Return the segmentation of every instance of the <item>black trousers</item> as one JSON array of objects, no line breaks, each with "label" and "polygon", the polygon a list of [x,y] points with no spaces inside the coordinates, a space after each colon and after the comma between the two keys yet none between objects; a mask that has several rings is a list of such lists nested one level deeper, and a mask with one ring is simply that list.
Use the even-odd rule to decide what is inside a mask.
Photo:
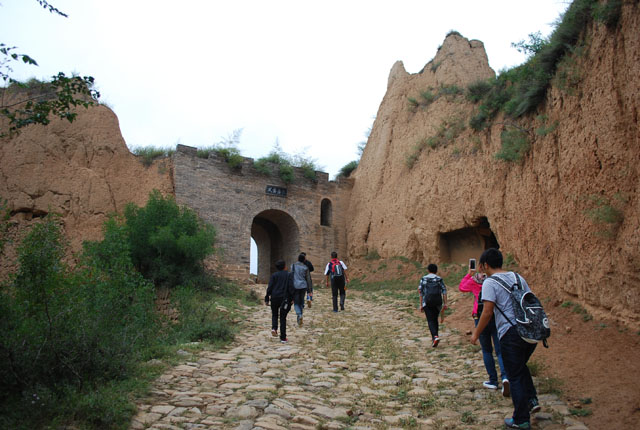
[{"label": "black trousers", "polygon": [[[285,341],[286,337],[286,318],[288,313],[290,309],[290,305],[285,302],[285,298],[274,298],[271,300],[272,322],[272,330],[278,330],[278,319],[280,323],[280,339]],[[286,303],[287,309],[284,309]]]},{"label": "black trousers", "polygon": [[503,361],[510,383],[511,397],[514,407],[514,412],[512,417],[515,423],[519,424],[530,421],[529,402],[533,399],[537,399],[537,394],[527,363],[537,345],[526,342],[519,336],[515,327],[511,327],[500,339],[501,352]]},{"label": "black trousers", "polygon": [[333,310],[338,312],[338,306],[337,302],[338,294],[340,295],[340,304],[341,308],[344,308],[345,301],[346,295],[345,285],[337,285],[333,281],[331,282],[332,294]]},{"label": "black trousers", "polygon": [[439,325],[438,321],[438,317],[442,309],[442,305],[438,306],[426,305],[423,309],[425,313],[428,325],[432,338],[433,339],[438,335]]}]

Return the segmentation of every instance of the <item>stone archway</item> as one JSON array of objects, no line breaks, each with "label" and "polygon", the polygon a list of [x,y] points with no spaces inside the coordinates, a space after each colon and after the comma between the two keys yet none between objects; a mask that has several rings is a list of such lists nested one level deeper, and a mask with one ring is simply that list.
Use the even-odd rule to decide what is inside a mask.
[{"label": "stone archway", "polygon": [[261,212],[254,217],[251,227],[251,236],[255,241],[258,251],[257,274],[257,279],[259,283],[267,283],[271,273],[275,271],[275,262],[280,259],[284,259],[288,268],[296,260],[300,248],[299,229],[297,224],[293,218],[285,212],[280,210],[270,209]]}]

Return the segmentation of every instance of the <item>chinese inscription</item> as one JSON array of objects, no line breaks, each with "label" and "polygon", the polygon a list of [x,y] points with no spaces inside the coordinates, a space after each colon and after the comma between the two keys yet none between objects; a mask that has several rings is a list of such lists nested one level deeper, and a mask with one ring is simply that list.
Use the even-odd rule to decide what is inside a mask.
[{"label": "chinese inscription", "polygon": [[267,195],[272,195],[282,197],[286,197],[287,195],[287,189],[285,188],[269,185],[266,186],[266,191],[265,191]]}]

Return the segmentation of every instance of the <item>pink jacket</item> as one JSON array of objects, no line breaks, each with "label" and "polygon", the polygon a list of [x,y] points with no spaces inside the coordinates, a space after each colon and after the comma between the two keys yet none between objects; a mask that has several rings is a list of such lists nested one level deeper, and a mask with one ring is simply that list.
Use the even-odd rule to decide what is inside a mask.
[{"label": "pink jacket", "polygon": [[478,284],[472,277],[470,274],[466,274],[459,284],[459,290],[462,292],[469,292],[473,293],[474,297],[474,302],[472,314],[473,316],[477,315],[478,301],[478,297],[480,293],[482,288],[482,284]]}]

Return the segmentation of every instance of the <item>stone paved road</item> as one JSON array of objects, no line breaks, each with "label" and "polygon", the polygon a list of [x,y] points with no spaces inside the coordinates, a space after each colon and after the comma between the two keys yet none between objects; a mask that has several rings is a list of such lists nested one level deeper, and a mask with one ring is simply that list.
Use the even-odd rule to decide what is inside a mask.
[{"label": "stone paved road", "polygon": [[[232,429],[245,430],[394,429],[501,429],[503,420],[512,412],[511,402],[496,392],[481,388],[485,373],[479,348],[468,344],[468,335],[441,327],[441,345],[432,349],[425,320],[390,295],[349,292],[345,312],[332,313],[328,289],[317,289],[313,307],[305,310],[303,327],[297,327],[294,311],[288,317],[288,344],[284,345],[270,335],[270,308],[263,306],[248,309],[244,330],[227,350],[220,352],[203,351],[186,357],[185,361],[159,377],[150,396],[138,405],[138,412],[131,425],[131,429]],[[568,406],[554,395],[542,394],[539,398],[544,409],[533,419],[533,428],[581,430],[587,428],[569,415]],[[265,286],[256,286],[259,297],[263,296]]]}]

